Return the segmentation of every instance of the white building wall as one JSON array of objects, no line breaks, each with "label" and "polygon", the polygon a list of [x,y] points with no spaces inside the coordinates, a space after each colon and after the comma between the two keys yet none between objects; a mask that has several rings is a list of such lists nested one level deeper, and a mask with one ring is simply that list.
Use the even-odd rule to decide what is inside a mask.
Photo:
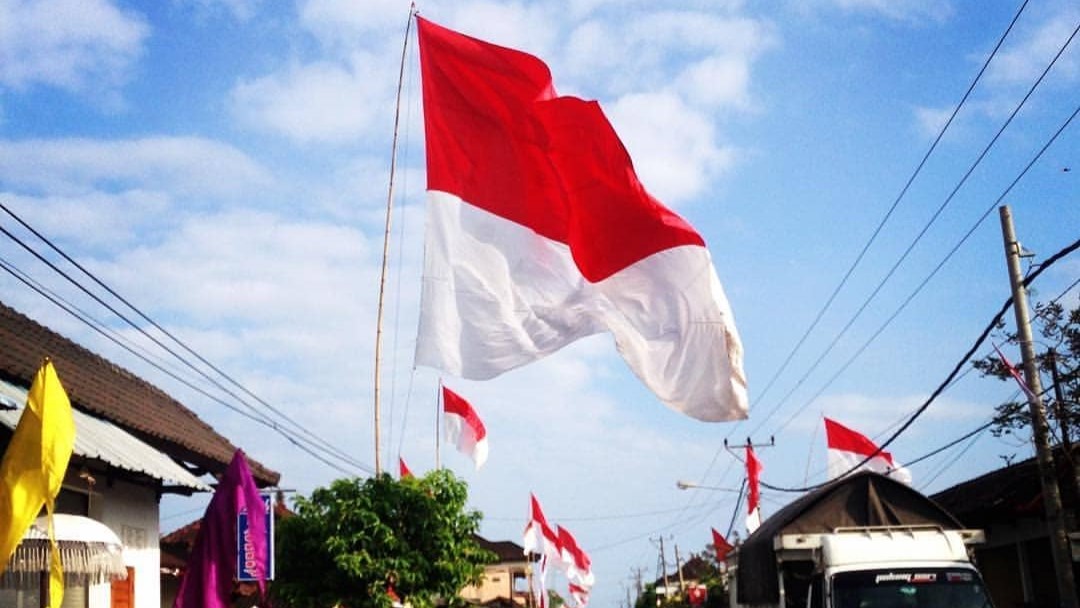
[{"label": "white building wall", "polygon": [[[155,490],[149,487],[140,486],[116,480],[110,487],[100,489],[92,497],[89,516],[102,522],[113,530],[123,542],[123,556],[125,565],[135,569],[134,608],[160,608],[159,506]],[[91,586],[88,608],[109,608],[111,600],[109,584]]]}]

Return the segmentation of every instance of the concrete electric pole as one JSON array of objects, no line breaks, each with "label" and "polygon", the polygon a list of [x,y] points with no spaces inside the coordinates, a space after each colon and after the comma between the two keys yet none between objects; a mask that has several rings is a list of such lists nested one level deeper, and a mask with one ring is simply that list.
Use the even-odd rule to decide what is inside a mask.
[{"label": "concrete electric pole", "polygon": [[1029,390],[1027,394],[1037,461],[1046,515],[1049,539],[1057,580],[1059,604],[1062,608],[1078,608],[1075,581],[1060,492],[1049,441],[1048,426],[1041,397],[1042,389],[1036,362],[1027,305],[1027,294],[1020,267],[1020,245],[1015,236],[1011,213],[1008,206],[1001,206],[999,213],[1012,292],[1018,339],[1023,361],[1023,370]]}]

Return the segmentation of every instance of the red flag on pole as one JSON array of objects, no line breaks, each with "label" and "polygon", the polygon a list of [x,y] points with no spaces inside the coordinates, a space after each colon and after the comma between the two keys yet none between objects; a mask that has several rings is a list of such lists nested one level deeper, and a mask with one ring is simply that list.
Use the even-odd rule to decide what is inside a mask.
[{"label": "red flag on pole", "polygon": [[413,477],[413,475],[403,458],[399,456],[399,479],[403,479]]},{"label": "red flag on pole", "polygon": [[1029,400],[1037,398],[1036,397],[1030,388],[1018,369],[1012,364],[995,344],[994,348],[998,355],[1002,363],[1018,384]]},{"label": "red flag on pole", "polygon": [[579,547],[576,540],[569,531],[558,525],[558,533],[559,543],[562,553],[563,562],[566,567],[566,573],[569,581],[585,588],[590,588],[594,583],[594,576],[591,570],[591,560],[584,550]]},{"label": "red flag on pole", "polygon": [[548,523],[543,513],[536,495],[530,494],[530,518],[524,530],[523,548],[526,554],[533,553],[547,555],[555,559],[561,559],[561,550],[559,544],[559,539],[557,535]]},{"label": "red flag on pole", "polygon": [[[828,471],[830,478],[838,477],[861,463],[863,468],[884,474],[910,485],[912,478],[909,470],[897,464],[891,454],[886,451],[879,451],[877,445],[865,436],[828,418],[824,418],[826,430]],[[871,455],[875,456],[867,460]]]},{"label": "red flag on pole", "polygon": [[718,562],[723,563],[726,557],[734,547],[714,528],[711,529],[714,549],[716,554],[716,558]]},{"label": "red flag on pole", "polygon": [[746,450],[746,462],[748,486],[748,515],[746,519],[746,525],[749,532],[751,533],[759,527],[761,523],[760,506],[760,498],[759,477],[763,467],[756,457],[753,450],[752,446],[747,445]]},{"label": "red flag on pole", "polygon": [[488,446],[486,429],[476,412],[469,402],[443,385],[442,389],[443,397],[444,423],[447,437],[450,442],[454,443],[458,450],[472,459],[477,470],[486,462],[488,454]]}]

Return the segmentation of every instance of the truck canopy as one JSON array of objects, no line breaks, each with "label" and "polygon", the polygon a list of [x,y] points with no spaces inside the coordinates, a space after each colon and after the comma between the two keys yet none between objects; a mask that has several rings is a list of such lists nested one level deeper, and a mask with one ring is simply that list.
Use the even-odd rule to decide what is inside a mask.
[{"label": "truck canopy", "polygon": [[737,553],[737,603],[753,605],[777,604],[780,600],[776,551],[773,538],[785,534],[829,533],[841,527],[935,525],[945,529],[958,529],[963,527],[953,516],[927,497],[903,483],[871,471],[862,471],[832,482],[800,497],[763,521],[762,525],[739,546]]}]

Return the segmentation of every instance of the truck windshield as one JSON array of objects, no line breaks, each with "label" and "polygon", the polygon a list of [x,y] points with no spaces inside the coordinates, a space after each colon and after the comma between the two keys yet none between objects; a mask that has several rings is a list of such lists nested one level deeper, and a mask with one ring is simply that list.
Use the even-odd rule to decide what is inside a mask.
[{"label": "truck windshield", "polygon": [[959,568],[914,568],[838,573],[833,578],[833,608],[993,608],[981,580],[976,571]]}]

